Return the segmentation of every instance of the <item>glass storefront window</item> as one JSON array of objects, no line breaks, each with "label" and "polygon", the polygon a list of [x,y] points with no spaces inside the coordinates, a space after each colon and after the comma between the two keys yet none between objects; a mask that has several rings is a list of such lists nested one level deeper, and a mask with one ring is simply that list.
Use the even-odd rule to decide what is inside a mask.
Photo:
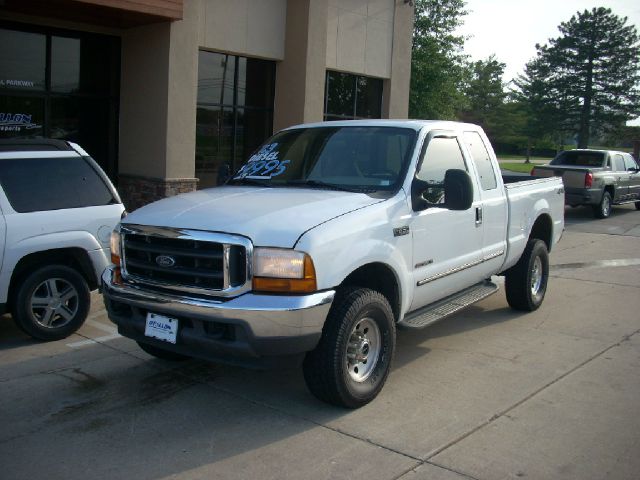
[{"label": "glass storefront window", "polygon": [[365,118],[381,118],[383,80],[375,78],[360,76],[339,72],[327,71],[325,86],[325,120],[339,120]]},{"label": "glass storefront window", "polygon": [[44,99],[40,98],[33,98],[21,96],[0,95],[0,138],[40,137],[44,135]]},{"label": "glass storefront window", "polygon": [[13,24],[3,22],[0,28],[0,132],[0,138],[33,137],[47,137],[69,140],[80,144],[114,180],[117,172],[117,116],[119,89],[120,42],[117,37],[40,27],[28,27],[23,31]]},{"label": "glass storefront window", "polygon": [[198,79],[198,103],[225,104],[233,104],[233,93],[234,77],[236,57],[224,54],[212,53],[214,52],[199,51]]},{"label": "glass storefront window", "polygon": [[78,92],[80,85],[80,39],[74,38],[52,37],[52,57],[51,80],[51,89],[60,92]]},{"label": "glass storefront window", "polygon": [[42,34],[5,29],[0,28],[0,91],[7,89],[19,91],[36,91],[45,89],[46,69],[46,36]]},{"label": "glass storefront window", "polygon": [[207,51],[199,51],[198,87],[198,101],[196,117],[196,175],[199,179],[199,189],[217,185],[225,173],[235,171],[252,151],[271,135],[272,131],[274,93],[275,89],[275,62],[235,56]]}]

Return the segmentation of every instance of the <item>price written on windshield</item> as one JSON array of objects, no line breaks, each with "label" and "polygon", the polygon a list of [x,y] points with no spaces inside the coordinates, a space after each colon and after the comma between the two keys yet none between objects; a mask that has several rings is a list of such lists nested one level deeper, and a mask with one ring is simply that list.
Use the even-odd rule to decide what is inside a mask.
[{"label": "price written on windshield", "polygon": [[278,159],[277,143],[266,145],[249,159],[248,163],[243,166],[235,177],[237,179],[250,177],[257,178],[271,178],[279,175],[285,172],[291,160],[282,160]]}]

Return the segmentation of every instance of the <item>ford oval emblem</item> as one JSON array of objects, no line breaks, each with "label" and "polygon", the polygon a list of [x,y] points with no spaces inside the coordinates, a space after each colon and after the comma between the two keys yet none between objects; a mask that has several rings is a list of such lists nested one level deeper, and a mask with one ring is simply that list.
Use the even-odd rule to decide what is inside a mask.
[{"label": "ford oval emblem", "polygon": [[165,255],[158,255],[155,260],[158,265],[162,267],[168,268],[172,267],[176,265],[176,261],[173,257]]}]

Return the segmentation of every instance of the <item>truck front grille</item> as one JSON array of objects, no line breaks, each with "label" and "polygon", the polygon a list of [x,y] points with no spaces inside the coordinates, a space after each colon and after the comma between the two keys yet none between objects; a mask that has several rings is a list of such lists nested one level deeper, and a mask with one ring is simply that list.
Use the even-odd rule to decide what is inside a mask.
[{"label": "truck front grille", "polygon": [[244,286],[249,279],[248,254],[251,248],[248,240],[237,237],[213,233],[178,230],[139,226],[135,228],[128,226],[122,226],[122,239],[124,270],[125,277],[139,282],[176,289],[194,289],[199,293],[230,293]]}]

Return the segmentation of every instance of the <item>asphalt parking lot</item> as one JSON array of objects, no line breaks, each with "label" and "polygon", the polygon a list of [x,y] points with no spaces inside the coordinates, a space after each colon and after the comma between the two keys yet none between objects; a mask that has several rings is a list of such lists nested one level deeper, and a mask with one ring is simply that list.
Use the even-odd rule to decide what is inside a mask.
[{"label": "asphalt parking lot", "polygon": [[0,322],[0,478],[5,479],[282,479],[371,479],[434,480],[523,478],[536,479],[639,479],[640,472],[640,215],[633,206],[615,207],[611,219],[594,220],[588,209],[566,209],[567,230],[551,257],[552,271],[546,299],[541,309],[528,315],[509,310],[503,291],[431,328],[419,331],[400,331],[392,374],[378,399],[355,412],[327,406],[308,394],[300,370],[294,365],[271,371],[254,371],[196,361],[173,364],[148,357],[132,341],[118,336],[102,308],[100,296],[94,293],[92,314],[79,333],[59,342],[37,343],[20,332],[7,315]]}]

